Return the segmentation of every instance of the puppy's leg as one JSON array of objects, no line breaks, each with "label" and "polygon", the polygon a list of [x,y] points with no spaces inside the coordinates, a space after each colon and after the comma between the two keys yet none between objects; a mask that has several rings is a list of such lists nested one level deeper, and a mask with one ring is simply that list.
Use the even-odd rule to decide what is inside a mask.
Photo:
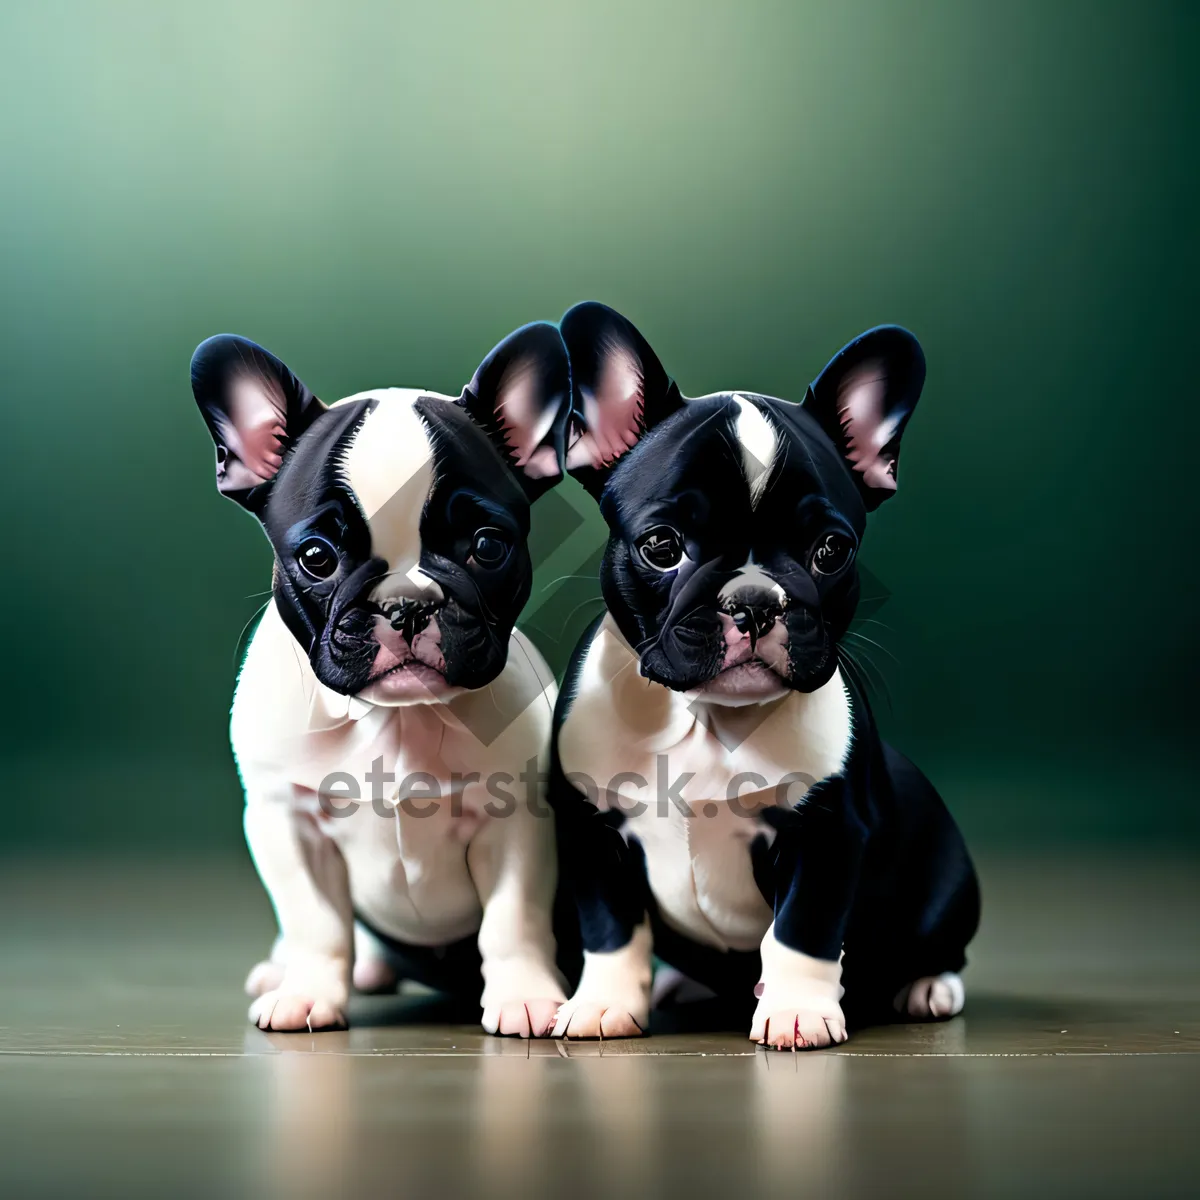
[{"label": "puppy's leg", "polygon": [[856,892],[871,821],[866,789],[860,779],[834,776],[814,786],[799,807],[766,809],[761,816],[777,830],[773,845],[776,891],[773,922],[762,941],[762,989],[752,1024],[751,1041],[778,1049],[809,1049],[826,1047],[847,1041],[846,1021],[841,1006],[841,952]]},{"label": "puppy's leg", "polygon": [[778,1049],[803,1049],[827,1047],[847,1041],[846,1021],[841,1008],[841,962],[811,957],[784,945],[776,939],[774,922],[762,941],[763,979],[750,1035],[752,1041]]},{"label": "puppy's leg", "polygon": [[395,991],[399,981],[399,974],[385,945],[363,925],[356,923],[354,929],[354,960],[352,976],[354,988],[360,992],[371,994],[387,994]]},{"label": "puppy's leg", "polygon": [[965,990],[961,976],[954,972],[944,972],[938,975],[919,978],[899,992],[894,999],[893,1006],[896,1012],[902,1016],[906,1015],[916,1020],[943,1020],[954,1016],[962,1011],[965,1001]]},{"label": "puppy's leg", "polygon": [[482,1024],[488,1033],[526,1037],[546,1037],[554,1026],[556,1014],[566,995],[555,962],[555,943],[551,915],[556,883],[556,869],[553,819],[548,814],[540,818],[521,806],[514,812],[486,820],[467,846],[467,863],[484,909],[478,938],[484,982]]},{"label": "puppy's leg", "polygon": [[263,991],[250,1008],[250,1019],[261,1028],[281,1031],[345,1027],[353,950],[352,935],[353,922],[346,866],[336,845],[319,831],[313,817],[293,807],[290,796],[250,798],[244,820],[248,845],[276,912],[282,941],[283,971],[275,986]]},{"label": "puppy's leg", "polygon": [[644,1035],[648,1030],[652,971],[652,935],[645,904],[647,885],[641,860],[614,826],[564,778],[552,779],[550,792],[560,844],[559,851],[565,884],[574,895],[580,926],[584,963],[579,984],[570,1000],[561,1007],[553,1031],[554,1037],[588,1038],[634,1037]]},{"label": "puppy's leg", "polygon": [[568,1038],[598,1038],[635,1037],[643,1035],[648,1027],[652,970],[652,938],[649,923],[646,919],[635,931],[627,945],[611,951],[585,951],[583,970],[579,985],[571,999],[560,1009],[552,1036]]}]

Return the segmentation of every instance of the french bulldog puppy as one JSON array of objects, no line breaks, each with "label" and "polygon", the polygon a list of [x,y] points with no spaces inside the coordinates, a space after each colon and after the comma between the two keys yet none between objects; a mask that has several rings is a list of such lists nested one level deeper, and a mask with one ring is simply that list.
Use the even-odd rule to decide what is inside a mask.
[{"label": "french bulldog puppy", "polygon": [[192,391],[217,448],[217,488],[258,518],[275,552],[273,596],[248,648],[232,708],[231,739],[246,795],[244,832],[278,919],[279,937],[269,958],[249,973],[250,1019],[265,1030],[345,1027],[350,989],[387,990],[402,976],[480,996],[486,1031],[527,1037],[548,1035],[564,995],[550,919],[556,878],[554,820],[527,783],[545,769],[555,692],[552,673],[514,623],[530,593],[532,570],[527,545],[531,500],[557,481],[570,386],[567,354],[556,326],[542,323],[520,328],[491,352],[458,398],[393,387],[352,395],[327,407],[277,358],[246,339],[223,334],[203,343],[192,358]]},{"label": "french bulldog puppy", "polygon": [[571,309],[560,325],[571,359],[574,396],[564,464],[597,499],[610,531],[600,579],[608,612],[583,636],[564,679],[556,712],[551,794],[560,833],[560,876],[575,890],[585,951],[582,981],[555,1021],[556,1037],[633,1036],[647,1029],[652,951],[678,971],[724,996],[745,999],[752,1041],[779,1048],[823,1047],[846,1041],[847,1025],[902,1014],[915,1019],[946,1018],[962,1009],[964,951],[979,922],[978,884],[961,835],[932,786],[914,766],[879,739],[866,698],[843,669],[839,645],[860,599],[856,560],[869,512],[895,492],[900,440],[924,383],[924,359],[916,339],[899,327],[872,328],[835,355],[799,405],[745,391],[684,399],[643,337],[621,315],[595,303]]}]

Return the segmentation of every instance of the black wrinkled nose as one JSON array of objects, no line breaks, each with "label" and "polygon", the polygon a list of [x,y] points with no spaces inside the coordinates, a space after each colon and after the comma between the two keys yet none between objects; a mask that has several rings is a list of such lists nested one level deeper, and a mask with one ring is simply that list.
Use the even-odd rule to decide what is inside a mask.
[{"label": "black wrinkled nose", "polygon": [[729,616],[740,633],[749,634],[752,649],[759,638],[768,632],[782,614],[782,608],[771,594],[759,591],[748,593],[736,593],[721,604],[721,610]]},{"label": "black wrinkled nose", "polygon": [[428,626],[436,606],[430,603],[413,599],[403,599],[390,604],[382,611],[394,630],[401,633],[407,641],[411,644],[416,635]]}]

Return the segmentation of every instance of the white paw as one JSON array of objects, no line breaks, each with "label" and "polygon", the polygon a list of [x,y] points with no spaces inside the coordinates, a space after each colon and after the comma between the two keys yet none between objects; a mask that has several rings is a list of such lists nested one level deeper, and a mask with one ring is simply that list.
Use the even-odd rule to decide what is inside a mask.
[{"label": "white paw", "polygon": [[963,1010],[965,999],[965,991],[962,979],[957,973],[946,972],[936,976],[921,977],[899,992],[892,1003],[898,1014],[908,1016],[915,1020],[943,1020],[956,1015]]},{"label": "white paw", "polygon": [[810,957],[775,940],[773,924],[762,941],[763,978],[754,990],[759,999],[752,1021],[750,1040],[775,1049],[817,1049],[843,1043],[848,1039],[845,1018],[839,1002],[842,995],[840,962]]},{"label": "white paw", "polygon": [[284,965],[271,960],[265,960],[255,965],[248,974],[244,986],[245,993],[252,997],[258,997],[269,991],[278,989],[284,977]]},{"label": "white paw", "polygon": [[250,1021],[263,1030],[313,1032],[330,1029],[345,1029],[348,1023],[345,1013],[345,1004],[335,999],[287,991],[281,988],[263,993],[252,1005],[249,1012]]},{"label": "white paw", "polygon": [[482,1023],[485,1032],[501,1036],[517,1036],[523,1038],[539,1038],[549,1036],[554,1028],[557,1014],[563,1002],[562,997],[543,998],[524,1000],[513,1000],[490,1004],[484,1008]]},{"label": "white paw", "polygon": [[485,955],[481,968],[485,983],[481,1003],[483,1009],[482,1024],[485,1031],[498,1036],[547,1037],[553,1028],[557,1012],[565,997],[561,980],[551,958],[531,949],[525,953],[503,957]]},{"label": "white paw", "polygon": [[643,1036],[648,1031],[652,966],[652,939],[648,920],[644,920],[635,930],[627,945],[611,951],[585,951],[583,971],[575,994],[560,1008],[552,1036],[559,1038],[593,1039]]},{"label": "white paw", "polygon": [[559,1008],[552,1034],[556,1038],[595,1039],[642,1037],[648,1027],[648,1002],[641,994],[635,993],[602,997],[594,997],[578,993]]},{"label": "white paw", "polygon": [[758,1044],[779,1050],[821,1049],[846,1042],[848,1038],[845,1019],[838,1004],[815,1007],[784,1007],[766,1011],[760,1005],[753,1018],[750,1039]]}]

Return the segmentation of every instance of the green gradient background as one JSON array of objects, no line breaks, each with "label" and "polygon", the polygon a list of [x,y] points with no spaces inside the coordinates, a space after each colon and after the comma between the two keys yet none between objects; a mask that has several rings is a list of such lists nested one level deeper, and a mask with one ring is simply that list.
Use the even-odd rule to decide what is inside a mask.
[{"label": "green gradient background", "polygon": [[3,585],[5,838],[12,845],[237,846],[240,800],[224,737],[236,642],[269,579],[269,550],[253,522],[214,493],[211,448],[186,386],[189,352],[204,335],[233,329],[272,347],[326,400],[383,383],[457,391],[489,347],[514,326],[593,296],[636,321],[687,393],[739,386],[795,398],[831,353],[865,326],[897,320],[917,332],[930,360],[927,392],[906,440],[900,497],[876,515],[864,559],[893,593],[881,616],[894,709],[880,714],[894,740],[927,767],[976,843],[1200,838],[1195,779],[1195,607],[1197,6],[1185,3],[555,3],[250,3],[6,3],[0,11],[0,386],[4,407],[6,548]]}]

